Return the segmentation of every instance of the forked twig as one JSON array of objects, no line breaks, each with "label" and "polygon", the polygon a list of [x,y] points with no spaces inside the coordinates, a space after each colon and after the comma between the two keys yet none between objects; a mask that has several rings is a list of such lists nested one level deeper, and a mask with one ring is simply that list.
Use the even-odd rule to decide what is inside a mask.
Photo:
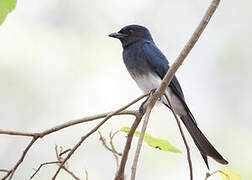
[{"label": "forked twig", "polygon": [[126,105],[121,108],[117,110],[112,113],[108,114],[105,119],[101,122],[94,128],[84,136],[82,137],[81,138],[78,143],[74,146],[67,156],[63,161],[56,172],[52,179],[53,180],[55,180],[62,167],[63,167],[65,163],[73,154],[80,146],[85,140],[88,137],[95,132],[109,119],[116,114],[124,110],[130,106],[134,104],[148,95],[149,94],[144,94],[146,95],[143,95]]}]

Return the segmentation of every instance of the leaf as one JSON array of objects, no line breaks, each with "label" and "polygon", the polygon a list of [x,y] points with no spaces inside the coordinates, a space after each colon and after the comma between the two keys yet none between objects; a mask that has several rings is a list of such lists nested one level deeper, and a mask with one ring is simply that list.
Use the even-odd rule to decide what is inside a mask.
[{"label": "leaf", "polygon": [[[144,140],[149,146],[160,149],[160,150],[164,151],[177,153],[181,153],[181,151],[177,148],[171,145],[168,140],[164,140],[152,137],[151,135],[146,133],[144,136]],[[130,130],[130,128],[129,127],[124,127],[119,130],[122,132],[126,132],[127,134]],[[134,136],[140,137],[138,136],[140,136],[140,132],[139,131],[135,131]]]},{"label": "leaf", "polygon": [[17,0],[0,0],[0,26],[3,23],[9,12],[10,13],[16,6],[16,4]]},{"label": "leaf", "polygon": [[222,179],[223,180],[242,180],[241,176],[236,172],[232,170],[218,170],[217,172],[221,173]]}]

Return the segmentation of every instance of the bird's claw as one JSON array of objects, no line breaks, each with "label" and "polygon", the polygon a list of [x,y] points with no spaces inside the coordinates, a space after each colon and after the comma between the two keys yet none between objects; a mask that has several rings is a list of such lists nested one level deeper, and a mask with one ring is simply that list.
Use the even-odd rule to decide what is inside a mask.
[{"label": "bird's claw", "polygon": [[139,110],[139,113],[143,114],[144,110],[144,105],[146,101],[144,101],[139,108],[138,112]]},{"label": "bird's claw", "polygon": [[158,88],[153,88],[155,89],[150,90],[150,95],[153,95],[157,89]]},{"label": "bird's claw", "polygon": [[[144,113],[144,106],[145,104],[148,100],[150,96],[140,105],[142,106],[140,106],[138,111],[140,112],[138,113],[142,113],[140,114]],[[158,88],[155,88],[150,91],[150,95],[153,95],[157,89]]]}]

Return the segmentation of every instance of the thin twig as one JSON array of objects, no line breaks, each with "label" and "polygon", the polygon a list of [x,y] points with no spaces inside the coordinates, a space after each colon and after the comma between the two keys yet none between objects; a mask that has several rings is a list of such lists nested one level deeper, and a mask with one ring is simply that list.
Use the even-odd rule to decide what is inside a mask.
[{"label": "thin twig", "polygon": [[[113,143],[113,139],[115,135],[119,132],[121,131],[119,130],[115,132],[112,134],[111,131],[109,135],[110,139],[110,143],[109,141],[112,151],[113,149],[113,153],[114,151],[118,156],[122,156],[122,153],[119,153],[115,148],[114,144]],[[137,116],[137,113],[136,114]]]},{"label": "thin twig", "polygon": [[[65,123],[58,125],[52,128],[51,128],[39,133],[29,133],[14,131],[10,131],[0,130],[0,134],[10,135],[25,136],[37,137],[41,138],[47,135],[55,132],[68,127],[82,123],[91,121],[99,119],[104,118],[109,114],[111,114],[111,112],[106,112],[108,113],[103,113],[92,116],[88,116],[83,118],[78,119],[69,121]],[[118,113],[114,115],[135,115],[136,111],[132,110],[124,110],[126,111],[122,111],[119,113]]]},{"label": "thin twig", "polygon": [[187,142],[182,128],[179,120],[174,110],[173,106],[172,106],[169,98],[167,94],[167,92],[164,93],[166,94],[164,94],[168,103],[169,107],[170,107],[173,114],[176,120],[177,124],[179,128],[180,133],[186,148],[187,154],[187,158],[189,166],[190,174],[190,180],[193,180],[193,170],[191,158],[190,153],[190,149]]},{"label": "thin twig", "polygon": [[80,180],[81,179],[77,177],[74,173],[64,166],[61,168],[64,170],[69,174],[76,180]]},{"label": "thin twig", "polygon": [[60,161],[50,161],[52,162],[47,162],[40,164],[39,168],[37,169],[35,169],[35,171],[30,178],[30,180],[38,173],[43,166],[47,165],[60,163]]},{"label": "thin twig", "polygon": [[4,176],[2,180],[4,180],[8,178],[9,176],[9,180],[11,180],[15,172],[19,165],[23,162],[24,158],[29,150],[38,138],[33,138],[29,144],[28,145],[23,152],[21,157],[12,169]]},{"label": "thin twig", "polygon": [[[64,159],[63,159],[62,155],[66,154],[68,152],[72,150],[70,149],[68,149],[63,151],[63,149],[60,145],[60,152],[58,151],[58,147],[59,146],[55,145],[55,150],[56,156],[59,162],[60,160],[60,163],[58,165],[60,166]],[[76,180],[80,180],[81,179],[77,177],[73,172],[68,169],[66,165],[68,164],[65,163],[62,168],[64,170],[69,174]]]},{"label": "thin twig", "polygon": [[98,132],[100,136],[99,140],[100,140],[105,148],[111,152],[112,152],[112,153],[114,157],[116,162],[117,168],[117,170],[119,166],[119,162],[118,153],[111,148],[107,145],[106,140],[102,135],[100,131],[98,131]]},{"label": "thin twig", "polygon": [[88,171],[85,169],[86,180],[88,180]]},{"label": "thin twig", "polygon": [[136,117],[134,122],[132,126],[131,127],[130,131],[128,133],[127,138],[127,142],[126,142],[123,154],[120,165],[119,169],[115,178],[115,180],[123,180],[125,179],[124,170],[125,172],[125,167],[128,157],[128,155],[131,145],[134,134],[134,133],[136,130],[138,126],[141,121],[143,114],[140,114],[142,115]]},{"label": "thin twig", "polygon": [[[134,180],[136,175],[136,170],[139,157],[141,148],[143,142],[144,136],[146,130],[150,115],[152,109],[155,104],[156,101],[150,101],[148,105],[147,106],[146,112],[143,124],[140,135],[138,141],[137,147],[134,158],[133,164],[131,170],[132,174],[131,172],[131,180]],[[150,96],[152,97],[154,96]],[[149,98],[151,99],[153,98]]]},{"label": "thin twig", "polygon": [[[30,180],[38,173],[43,166],[47,165],[56,164],[60,165],[61,164],[63,159],[62,158],[61,156],[70,151],[72,149],[68,149],[64,151],[62,151],[62,147],[60,147],[60,152],[58,152],[58,147],[56,144],[55,149],[56,156],[58,160],[59,161],[55,161],[47,162],[40,164],[40,165],[38,169],[35,169],[35,171],[31,177],[30,176]],[[64,165],[62,168],[75,179],[78,180],[80,180],[80,178],[79,178],[71,171],[66,167]]]},{"label": "thin twig", "polygon": [[148,95],[150,94],[146,94],[144,95],[143,95],[139,97],[133,101],[128,104],[117,110],[112,113],[108,114],[102,122],[101,122],[94,128],[88,133],[84,136],[80,138],[82,139],[78,142],[67,156],[59,167],[52,179],[53,180],[57,179],[56,178],[56,177],[65,163],[80,146],[85,140],[88,137],[95,132],[109,119],[116,114],[124,110],[134,104]]},{"label": "thin twig", "polygon": [[8,173],[10,171],[6,169],[0,169],[0,172],[4,172]]},{"label": "thin twig", "polygon": [[61,156],[65,154],[70,151],[72,150],[70,149],[66,149],[68,150],[65,150],[58,155]]}]

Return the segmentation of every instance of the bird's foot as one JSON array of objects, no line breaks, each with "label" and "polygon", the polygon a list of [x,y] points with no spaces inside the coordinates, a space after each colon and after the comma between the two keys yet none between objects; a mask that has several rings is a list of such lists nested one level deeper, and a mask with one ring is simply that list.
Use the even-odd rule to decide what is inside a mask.
[{"label": "bird's foot", "polygon": [[[139,109],[139,113],[142,113],[140,114],[144,113],[144,106],[146,102],[147,102],[150,97],[149,95],[146,100],[142,103]],[[158,88],[155,88],[150,91],[150,95],[153,95],[157,89]]]},{"label": "bird's foot", "polygon": [[150,95],[153,95],[157,89],[158,88],[155,88],[150,91]]},{"label": "bird's foot", "polygon": [[144,106],[147,101],[148,101],[149,97],[147,97],[145,101],[141,104],[141,107],[140,105],[138,112],[139,110],[139,113],[143,114],[144,112]]}]

